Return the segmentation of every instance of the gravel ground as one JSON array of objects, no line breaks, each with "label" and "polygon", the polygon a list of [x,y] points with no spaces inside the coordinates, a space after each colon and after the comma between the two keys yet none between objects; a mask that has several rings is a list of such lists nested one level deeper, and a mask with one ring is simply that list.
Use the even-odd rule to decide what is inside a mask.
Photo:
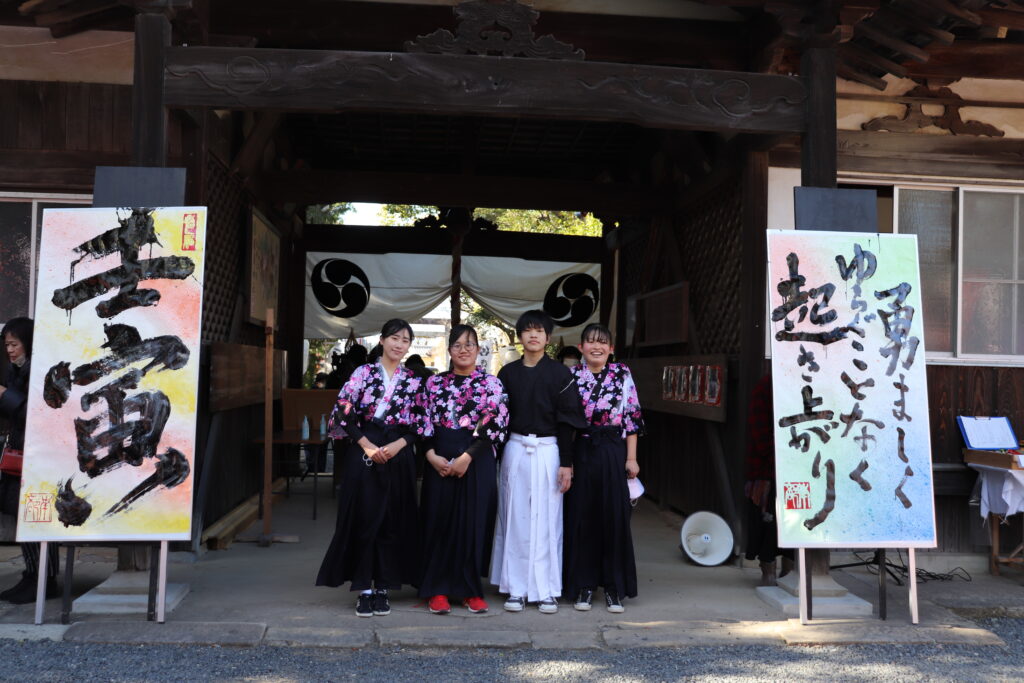
[{"label": "gravel ground", "polygon": [[565,652],[521,650],[462,650],[430,651],[372,648],[359,651],[265,647],[238,649],[211,647],[91,645],[44,642],[0,641],[0,679],[23,681],[321,681],[354,679],[400,681],[446,680],[489,681],[497,679],[541,681],[659,681],[701,679],[755,680],[1020,681],[1024,671],[1024,619],[986,619],[978,622],[1006,640],[1008,647],[918,646],[771,647],[763,646]]}]

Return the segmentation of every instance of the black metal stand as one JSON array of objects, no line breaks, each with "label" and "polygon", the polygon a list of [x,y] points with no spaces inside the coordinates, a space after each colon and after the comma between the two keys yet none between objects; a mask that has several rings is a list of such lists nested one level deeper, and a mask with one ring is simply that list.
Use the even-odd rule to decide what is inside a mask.
[{"label": "black metal stand", "polygon": [[903,581],[899,573],[893,570],[905,571],[905,568],[886,561],[886,549],[876,549],[871,560],[843,564],[830,566],[830,569],[841,569],[855,567],[866,567],[875,566],[878,572],[879,608],[879,616],[881,620],[887,620],[887,612],[886,574],[890,575],[897,586],[903,586]]},{"label": "black metal stand", "polygon": [[[77,543],[61,542],[66,549],[62,600],[61,623],[65,625],[70,623],[72,603],[71,597],[76,551],[78,547],[116,547],[124,544],[87,542]],[[159,582],[159,542],[154,543],[144,542],[150,549],[149,587],[148,596],[147,621],[157,621],[157,598]]]}]

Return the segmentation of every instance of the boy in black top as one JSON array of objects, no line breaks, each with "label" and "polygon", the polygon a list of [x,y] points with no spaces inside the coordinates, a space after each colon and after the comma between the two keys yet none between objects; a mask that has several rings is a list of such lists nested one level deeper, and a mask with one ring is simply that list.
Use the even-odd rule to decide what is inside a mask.
[{"label": "boy in black top", "polygon": [[547,356],[544,351],[553,329],[553,321],[542,311],[530,310],[517,320],[516,330],[524,349],[524,357],[500,369],[498,375],[508,395],[510,416],[509,439],[503,453],[499,478],[499,507],[491,564],[491,581],[509,596],[504,606],[507,611],[521,611],[526,601],[538,602],[540,612],[549,614],[557,612],[557,597],[561,595],[562,551],[562,495],[571,485],[572,442],[575,430],[584,428],[586,423],[573,378],[567,367]]}]

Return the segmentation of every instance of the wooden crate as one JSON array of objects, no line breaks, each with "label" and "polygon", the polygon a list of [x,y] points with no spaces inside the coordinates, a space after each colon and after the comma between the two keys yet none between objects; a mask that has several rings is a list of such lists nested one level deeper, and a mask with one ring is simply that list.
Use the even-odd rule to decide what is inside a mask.
[{"label": "wooden crate", "polygon": [[1007,469],[1023,469],[1018,463],[1017,454],[1006,452],[968,449],[963,449],[964,462],[970,464],[976,464]]}]

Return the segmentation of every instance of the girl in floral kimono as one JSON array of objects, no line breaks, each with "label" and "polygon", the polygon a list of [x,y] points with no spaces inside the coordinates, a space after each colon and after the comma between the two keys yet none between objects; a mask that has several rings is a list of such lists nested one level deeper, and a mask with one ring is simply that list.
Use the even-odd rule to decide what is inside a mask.
[{"label": "girl in floral kimono", "polygon": [[471,613],[487,612],[488,606],[483,599],[482,577],[488,569],[497,503],[496,450],[505,439],[508,422],[507,398],[500,380],[477,368],[478,342],[476,331],[468,325],[456,325],[450,333],[448,350],[452,360],[452,370],[430,377],[424,397],[424,432],[428,447],[422,487],[421,516],[423,522],[420,597],[428,599],[429,610],[437,615],[450,612],[449,596],[460,598]]},{"label": "girl in floral kimono", "polygon": [[565,497],[563,585],[563,595],[575,597],[574,608],[581,611],[590,610],[594,591],[601,586],[609,612],[620,613],[624,611],[621,598],[637,596],[637,581],[630,525],[631,507],[627,479],[637,477],[636,447],[638,436],[644,429],[637,393],[629,369],[621,363],[609,363],[608,358],[613,351],[610,331],[604,325],[590,324],[584,330],[581,337],[582,363],[572,369],[589,428],[574,441],[573,482]]},{"label": "girl in floral kimono", "polygon": [[377,362],[358,367],[342,388],[330,418],[330,433],[335,439],[336,466],[341,469],[336,530],[317,577],[317,584],[335,587],[351,581],[351,590],[359,592],[355,614],[362,617],[383,616],[390,613],[388,590],[415,583],[418,531],[416,506],[414,444],[418,436],[417,413],[423,381],[400,364],[414,338],[412,328],[405,320],[393,319],[384,324],[380,339],[382,354]]}]

